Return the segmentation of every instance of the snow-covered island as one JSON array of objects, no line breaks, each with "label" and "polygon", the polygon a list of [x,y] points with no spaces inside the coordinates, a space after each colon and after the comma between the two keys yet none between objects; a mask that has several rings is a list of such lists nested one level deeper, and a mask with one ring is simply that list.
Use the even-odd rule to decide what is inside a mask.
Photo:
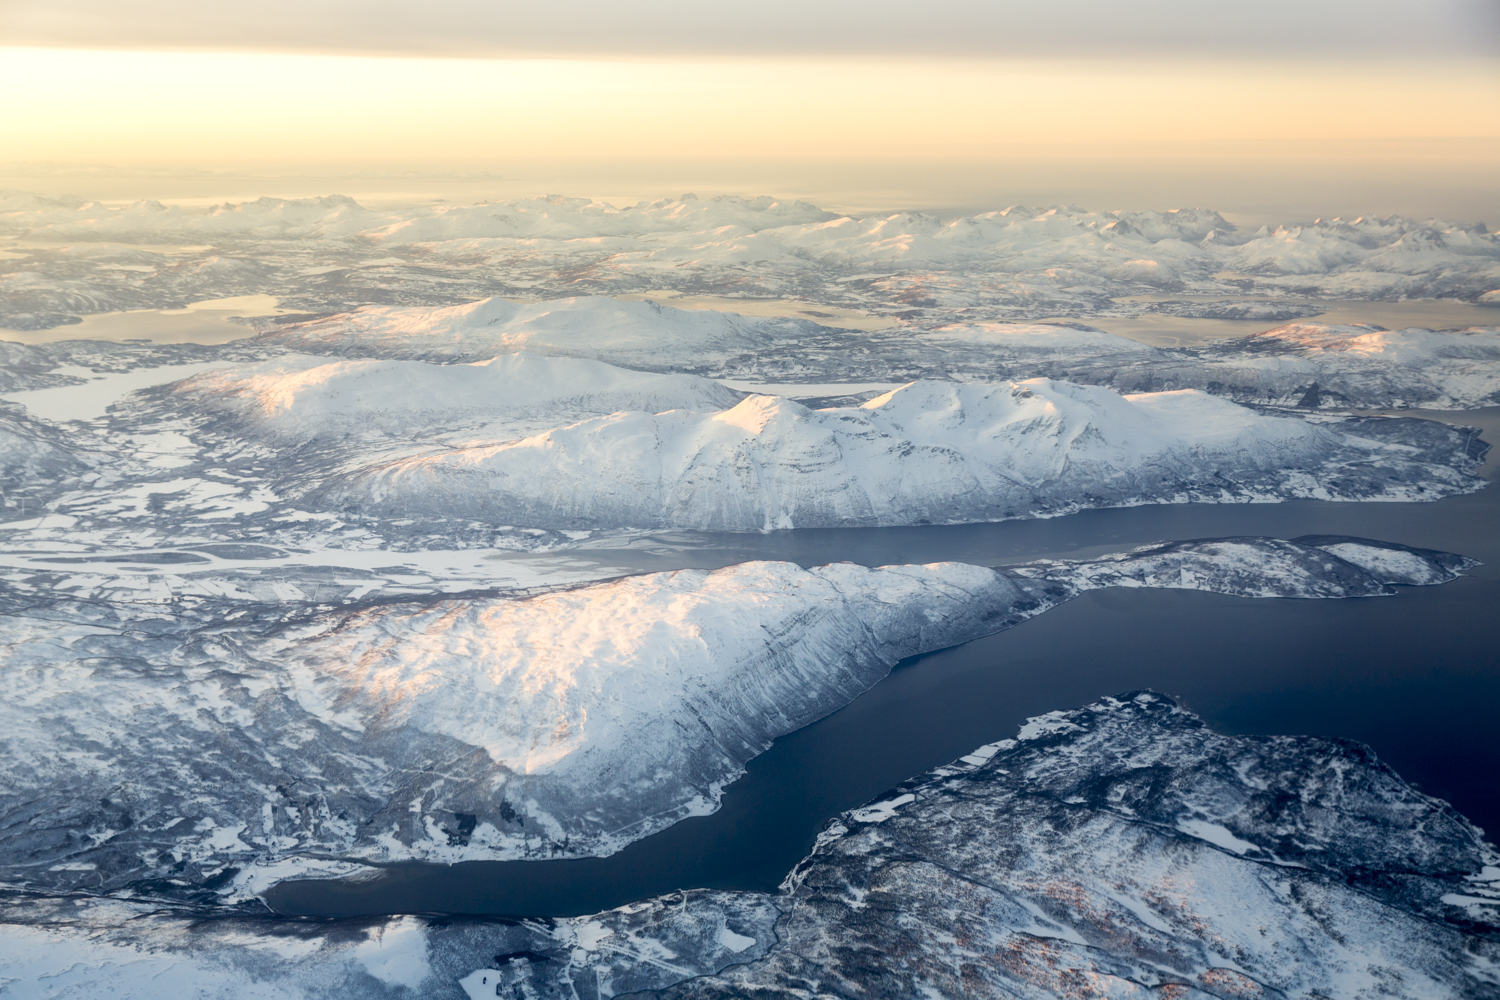
[{"label": "snow-covered island", "polygon": [[46,982],[53,990],[200,996],[429,998],[798,997],[809,995],[1308,997],[1396,996],[1466,1000],[1500,996],[1500,852],[1450,807],[1413,789],[1358,743],[1307,737],[1221,737],[1163,695],[1131,693],[1032,719],[1020,730],[833,819],[777,894],[693,890],[579,918],[498,922],[403,917],[334,924],[225,915],[207,921],[189,910],[118,900],[0,897],[0,959],[14,982]]}]

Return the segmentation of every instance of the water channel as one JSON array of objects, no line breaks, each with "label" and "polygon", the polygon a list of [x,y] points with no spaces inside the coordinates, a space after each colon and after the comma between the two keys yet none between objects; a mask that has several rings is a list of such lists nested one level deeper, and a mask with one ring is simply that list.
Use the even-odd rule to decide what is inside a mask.
[{"label": "water channel", "polygon": [[[955,559],[992,566],[1047,557],[1081,558],[1160,540],[1249,535],[1345,534],[1459,552],[1484,561],[1464,578],[1439,587],[1399,588],[1395,597],[1342,600],[1242,599],[1192,591],[1108,590],[1091,592],[1011,630],[903,661],[885,680],[841,710],[779,740],[727,789],[719,812],[685,821],[603,859],[392,865],[359,880],[283,882],[266,895],[278,913],[327,917],[418,912],[540,916],[582,915],[684,887],[774,890],[830,816],[869,800],[900,781],[1014,732],[1026,717],[1145,687],[1179,698],[1222,733],[1305,734],[1361,740],[1422,791],[1445,799],[1496,838],[1500,822],[1500,549],[1500,490],[1490,489],[1429,504],[1298,501],[1279,504],[1148,506],[985,525],[787,531],[761,535],[674,535],[637,549],[597,553],[600,560],[645,570],[722,565],[753,558],[789,559],[809,566],[844,558],[871,565]],[[1500,409],[1424,415],[1484,427],[1486,440],[1500,440]]]}]

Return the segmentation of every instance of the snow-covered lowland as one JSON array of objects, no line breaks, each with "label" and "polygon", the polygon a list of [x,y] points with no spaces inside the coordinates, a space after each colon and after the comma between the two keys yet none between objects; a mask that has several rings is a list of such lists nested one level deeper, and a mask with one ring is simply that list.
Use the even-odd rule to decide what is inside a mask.
[{"label": "snow-covered lowland", "polygon": [[[1213,211],[1119,212],[1014,207],[968,217],[844,217],[798,201],[685,197],[621,208],[573,197],[372,211],[345,197],[247,202],[197,210],[0,192],[0,994],[21,996],[532,997],[680,996],[1311,997],[1500,997],[1499,856],[1465,820],[1347,741],[1217,736],[1164,696],[1124,696],[1048,717],[833,820],[778,894],[692,890],[585,917],[500,922],[381,918],[316,923],[275,918],[259,897],[285,880],[358,876],[384,864],[599,858],[721,804],[727,788],[772,742],[847,706],[905,658],[999,632],[1101,587],[1194,590],[1246,598],[1363,599],[1455,580],[1477,565],[1469,557],[1328,528],[1369,501],[1442,514],[1477,499],[1488,443],[1467,423],[1376,411],[1480,409],[1500,401],[1500,244],[1483,226],[1385,217],[1238,230]],[[868,558],[866,541],[1071,525],[1092,515],[1126,528],[995,561],[977,553]],[[1316,527],[1271,532],[1222,507],[1230,531],[1127,534],[1137,512],[1321,500]],[[217,315],[210,334],[168,335],[193,303]],[[1108,332],[1155,318],[1177,324],[1178,341]],[[839,554],[809,557],[814,534]]]}]

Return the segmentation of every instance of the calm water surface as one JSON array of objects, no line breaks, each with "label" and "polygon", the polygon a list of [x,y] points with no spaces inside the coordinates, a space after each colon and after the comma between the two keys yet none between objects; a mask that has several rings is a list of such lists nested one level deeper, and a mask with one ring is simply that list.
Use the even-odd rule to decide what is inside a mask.
[{"label": "calm water surface", "polygon": [[[831,816],[868,800],[906,778],[1013,733],[1026,717],[1142,687],[1177,696],[1221,733],[1308,734],[1359,739],[1427,793],[1445,798],[1494,836],[1500,833],[1500,725],[1500,489],[1430,504],[1341,504],[1307,501],[1272,505],[1162,506],[1090,512],[1059,519],[972,526],[787,532],[761,536],[673,536],[627,554],[641,569],[721,565],[749,558],[785,558],[812,565],[845,558],[868,564],[954,559],[994,565],[1048,556],[1084,557],[1158,540],[1248,534],[1288,537],[1312,533],[1349,534],[1460,552],[1485,561],[1465,578],[1437,588],[1402,588],[1396,597],[1346,600],[1253,600],[1187,591],[1109,590],[1091,592],[1012,630],[904,661],[885,680],[839,712],[784,738],[748,765],[746,775],[728,788],[717,814],[688,820],[602,860],[395,865],[364,881],[284,883],[267,896],[281,913],[320,916],[431,912],[512,915],[580,915],[688,886],[773,890]],[[1500,439],[1500,409],[1442,417],[1485,427],[1488,441]]]}]

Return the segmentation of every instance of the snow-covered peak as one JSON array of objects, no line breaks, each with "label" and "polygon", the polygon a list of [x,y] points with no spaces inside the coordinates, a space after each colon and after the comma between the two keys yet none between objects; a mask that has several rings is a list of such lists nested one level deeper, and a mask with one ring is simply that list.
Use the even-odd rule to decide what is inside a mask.
[{"label": "snow-covered peak", "polygon": [[353,212],[360,213],[368,211],[351,197],[336,194],[322,197],[287,199],[262,197],[253,201],[238,203],[227,202],[210,208],[208,217],[218,217],[226,215],[240,215],[270,217],[288,217],[305,218],[317,216],[321,213]]},{"label": "snow-covered peak", "polygon": [[59,211],[74,211],[92,204],[80,198],[68,196],[46,196],[20,190],[6,189],[0,191],[0,214],[52,212]]},{"label": "snow-covered peak", "polygon": [[1191,441],[1190,447],[1222,447],[1244,452],[1311,444],[1319,436],[1315,428],[1301,421],[1259,417],[1239,405],[1194,389],[1123,395],[1108,388],[1039,377],[1017,382],[996,384],[919,381],[864,403],[863,408],[927,447],[955,447],[976,456],[991,448],[1004,450],[1004,460],[995,455],[989,459],[1005,465],[1010,475],[1038,481],[1060,475],[1068,465],[1084,462],[1123,470],[1140,464],[1147,455],[1159,454]]}]

